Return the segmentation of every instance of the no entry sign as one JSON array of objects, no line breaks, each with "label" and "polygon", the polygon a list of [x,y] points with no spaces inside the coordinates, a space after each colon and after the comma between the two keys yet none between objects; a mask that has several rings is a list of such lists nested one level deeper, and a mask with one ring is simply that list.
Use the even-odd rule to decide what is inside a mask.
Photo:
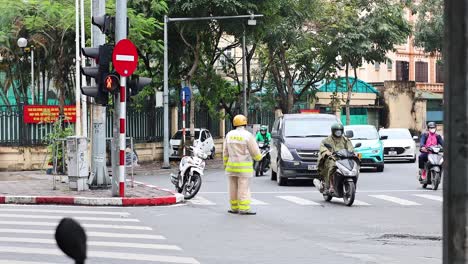
[{"label": "no entry sign", "polygon": [[112,59],[115,70],[122,76],[126,77],[132,75],[136,68],[138,64],[138,55],[137,50],[134,44],[130,40],[126,39],[121,39],[116,45],[114,49]]}]

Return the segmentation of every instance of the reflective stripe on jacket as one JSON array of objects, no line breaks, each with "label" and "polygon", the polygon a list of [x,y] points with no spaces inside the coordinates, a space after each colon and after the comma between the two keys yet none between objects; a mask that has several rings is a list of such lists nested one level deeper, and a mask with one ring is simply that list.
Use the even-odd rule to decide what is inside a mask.
[{"label": "reflective stripe on jacket", "polygon": [[223,147],[223,156],[225,168],[227,176],[252,177],[253,175],[253,160],[260,161],[261,159],[261,153],[254,136],[242,126],[229,132],[226,137]]}]

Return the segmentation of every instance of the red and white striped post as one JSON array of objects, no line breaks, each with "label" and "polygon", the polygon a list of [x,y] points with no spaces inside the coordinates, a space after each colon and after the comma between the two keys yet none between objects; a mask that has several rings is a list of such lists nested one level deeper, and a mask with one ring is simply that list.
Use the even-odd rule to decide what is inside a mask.
[{"label": "red and white striped post", "polygon": [[186,152],[185,148],[186,134],[186,106],[185,93],[185,89],[183,89],[182,92],[182,130],[182,140],[183,152],[183,156],[185,156]]},{"label": "red and white striped post", "polygon": [[120,121],[120,125],[119,130],[120,128],[119,142],[120,156],[119,161],[120,159],[119,166],[119,193],[120,197],[125,197],[125,160],[126,138],[126,77],[121,75],[120,82],[120,115],[119,113]]}]

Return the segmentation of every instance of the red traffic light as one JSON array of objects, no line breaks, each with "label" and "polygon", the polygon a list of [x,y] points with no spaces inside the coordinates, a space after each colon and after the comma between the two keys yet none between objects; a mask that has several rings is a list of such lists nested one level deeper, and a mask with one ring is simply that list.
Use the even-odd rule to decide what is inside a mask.
[{"label": "red traffic light", "polygon": [[119,77],[113,74],[108,74],[104,79],[103,87],[105,91],[109,92],[113,92],[117,90],[118,89],[120,84],[119,83],[120,80]]}]

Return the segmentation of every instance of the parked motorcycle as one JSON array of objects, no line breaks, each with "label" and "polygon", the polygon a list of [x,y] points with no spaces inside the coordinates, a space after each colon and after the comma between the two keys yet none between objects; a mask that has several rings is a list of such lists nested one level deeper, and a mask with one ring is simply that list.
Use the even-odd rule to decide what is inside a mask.
[{"label": "parked motorcycle", "polygon": [[201,187],[202,181],[202,177],[204,173],[205,161],[209,156],[205,153],[204,153],[202,149],[198,147],[190,147],[191,156],[184,156],[181,160],[179,166],[179,171],[177,175],[171,173],[171,181],[175,186],[177,192],[183,194],[186,200],[193,198],[197,194]]},{"label": "parked motorcycle", "polygon": [[254,163],[254,167],[256,176],[262,176],[269,170],[270,164],[270,146],[268,143],[266,144],[263,142],[259,142],[258,145],[261,151],[262,159],[259,161]]},{"label": "parked motorcycle", "polygon": [[[333,185],[335,191],[331,193],[324,188],[325,185],[323,180],[314,179],[314,185],[319,189],[322,194],[325,201],[331,201],[333,197],[339,198],[343,198],[344,202],[347,206],[351,206],[354,203],[356,190],[356,186],[360,170],[360,160],[358,156],[353,152],[343,149],[332,153],[332,156],[336,159],[336,163],[337,169],[333,176]],[[328,144],[324,145],[332,151],[332,147]],[[359,142],[355,147],[360,147],[361,145]]]},{"label": "parked motorcycle", "polygon": [[437,190],[439,185],[441,181],[441,176],[443,172],[443,147],[439,145],[435,146],[427,147],[428,161],[425,163],[426,177],[425,179],[422,179],[420,174],[419,177],[419,181],[423,188],[427,188],[427,185],[432,185],[432,190]]}]

